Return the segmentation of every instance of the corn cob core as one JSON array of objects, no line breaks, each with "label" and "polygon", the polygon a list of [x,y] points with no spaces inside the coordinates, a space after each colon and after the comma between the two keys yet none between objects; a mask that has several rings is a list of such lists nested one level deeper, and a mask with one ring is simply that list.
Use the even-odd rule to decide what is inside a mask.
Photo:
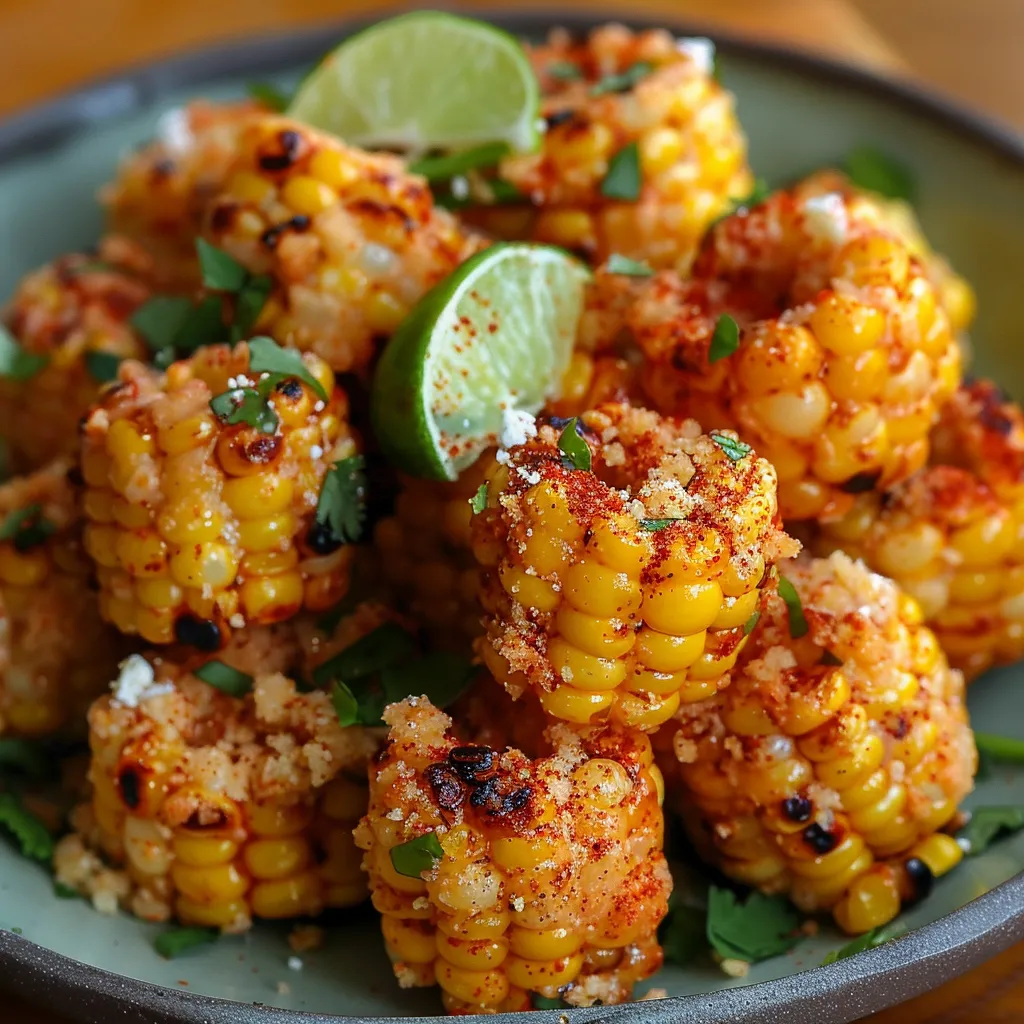
[{"label": "corn cob core", "polygon": [[[628,1000],[634,982],[656,971],[663,959],[655,932],[666,911],[671,881],[662,851],[661,780],[646,736],[602,727],[577,732],[557,723],[547,734],[553,753],[533,762],[519,751],[462,745],[451,729],[451,720],[421,697],[388,707],[389,743],[371,767],[371,806],[356,832],[388,951],[402,987],[440,985],[447,1010],[459,1013],[528,1008],[530,991],[581,1005]],[[398,873],[391,859],[393,848],[433,831],[445,853],[421,878]]]},{"label": "corn cob core", "polygon": [[236,156],[239,137],[245,125],[260,115],[261,107],[252,101],[220,104],[198,101],[168,113],[159,123],[157,139],[127,156],[121,164],[116,179],[101,191],[111,230],[137,241],[153,256],[155,280],[161,289],[186,290],[199,285],[200,276],[195,247],[206,205],[222,187]]},{"label": "corn cob core", "polygon": [[73,490],[66,479],[71,460],[56,460],[44,469],[0,486],[0,523],[38,504],[41,518],[56,530],[30,546],[23,545],[24,535],[15,534],[0,543],[0,734],[35,736],[79,729],[88,704],[101,692],[126,648],[124,640],[102,623],[94,593],[87,587],[91,566],[81,547],[78,516]]},{"label": "corn cob core", "polygon": [[774,594],[728,686],[710,701],[681,709],[674,737],[674,756],[663,762],[691,835],[707,859],[732,878],[768,892],[784,892],[805,912],[831,910],[839,926],[849,933],[863,933],[894,918],[904,904],[927,895],[934,878],[951,869],[963,855],[954,838],[939,831],[953,821],[959,801],[971,790],[977,757],[963,699],[963,676],[948,667],[933,633],[923,625],[916,601],[839,552],[824,560],[803,560],[785,569],[796,589],[810,630],[793,640],[785,603]]},{"label": "corn cob core", "polygon": [[270,273],[277,285],[257,324],[283,343],[318,352],[336,371],[365,370],[380,338],[390,335],[417,301],[479,246],[447,212],[436,208],[425,180],[407,172],[398,157],[365,153],[299,123],[268,115],[260,118],[242,133],[229,180],[207,211],[204,235],[255,273]]},{"label": "corn cob core", "polygon": [[[468,217],[499,237],[528,238],[572,248],[597,261],[614,252],[686,272],[708,224],[725,210],[731,197],[748,194],[753,182],[746,160],[746,141],[735,117],[733,99],[714,78],[704,52],[686,52],[667,31],[632,32],[617,24],[596,29],[586,40],[574,43],[562,29],[553,32],[547,44],[530,51],[543,91],[541,112],[548,125],[538,152],[507,157],[499,165],[499,176],[525,195],[531,205],[484,206],[471,210]],[[602,184],[616,155],[635,145],[642,186],[637,201],[609,199],[602,194]],[[607,75],[620,74],[639,64],[649,64],[652,70],[631,88],[594,95],[594,89]],[[575,66],[579,77],[567,81],[551,71]]]},{"label": "corn cob core", "polygon": [[293,376],[280,381],[271,394],[278,422],[271,435],[244,424],[226,425],[209,408],[212,397],[250,382],[248,345],[235,346],[206,346],[161,374],[133,362],[122,365],[119,385],[106,391],[85,422],[82,446],[86,549],[97,565],[102,615],[122,631],[161,645],[177,639],[209,651],[217,648],[231,629],[288,618],[302,608],[317,611],[332,607],[346,592],[352,550],[314,524],[314,513],[326,473],[334,463],[352,455],[357,447],[347,422],[348,401],[324,361],[311,354],[304,355],[305,367],[331,398],[325,404],[310,385]]},{"label": "corn cob core", "polygon": [[4,322],[24,352],[47,358],[47,364],[26,380],[0,377],[0,434],[6,443],[14,472],[28,472],[41,468],[52,459],[78,451],[78,422],[95,400],[101,386],[87,367],[87,353],[106,353],[123,358],[141,358],[146,351],[129,323],[133,313],[149,296],[150,259],[127,239],[108,236],[102,240],[96,255],[69,254],[23,278],[4,314]]},{"label": "corn cob core", "polygon": [[[796,191],[777,193],[759,207],[729,216],[714,227],[695,267],[696,281],[684,283],[668,273],[632,284],[637,297],[628,314],[628,327],[648,359],[643,378],[649,401],[663,413],[685,412],[703,422],[732,426],[756,447],[778,472],[780,507],[785,520],[839,518],[851,507],[858,492],[888,488],[922,468],[928,457],[928,434],[960,380],[960,354],[946,315],[922,266],[899,239],[858,214],[859,204],[836,193],[806,197]],[[720,315],[729,313],[741,327],[740,345],[733,355],[711,348]]]},{"label": "corn cob core", "polygon": [[557,718],[583,724],[606,714],[625,726],[653,731],[681,705],[712,696],[745,643],[745,626],[761,605],[761,589],[775,560],[798,549],[777,525],[774,470],[750,451],[736,462],[692,421],[674,423],[645,410],[609,404],[580,419],[593,456],[593,471],[568,467],[558,446],[559,429],[545,425],[535,439],[511,450],[489,470],[487,508],[473,523],[475,552],[485,571],[481,594],[487,632],[476,644],[485,665],[514,696],[533,687],[546,711]]},{"label": "corn cob core", "polygon": [[[228,695],[190,674],[204,659],[186,651],[150,656],[149,684],[140,693],[117,683],[114,694],[97,700],[89,714],[93,801],[73,819],[79,832],[58,846],[55,863],[58,878],[97,899],[97,886],[107,883],[107,873],[93,869],[97,853],[128,875],[115,893],[139,917],[242,931],[254,917],[279,918],[315,914],[325,907],[347,907],[363,901],[367,892],[351,831],[366,807],[365,765],[377,746],[374,730],[340,726],[328,693],[298,692],[289,674],[303,658],[322,659],[304,647],[299,623],[276,624],[236,633],[218,660],[253,677],[252,692],[240,698]],[[382,621],[379,609],[343,625],[327,645],[345,645]],[[139,672],[140,664],[126,663],[129,672]]]},{"label": "corn cob core", "polygon": [[943,410],[940,422],[932,435],[932,465],[886,495],[864,494],[842,520],[823,525],[813,547],[822,553],[840,547],[891,578],[916,598],[951,663],[971,678],[992,665],[1012,662],[1024,656],[1024,414],[1018,406],[1006,400],[992,382],[982,381],[963,386]]}]

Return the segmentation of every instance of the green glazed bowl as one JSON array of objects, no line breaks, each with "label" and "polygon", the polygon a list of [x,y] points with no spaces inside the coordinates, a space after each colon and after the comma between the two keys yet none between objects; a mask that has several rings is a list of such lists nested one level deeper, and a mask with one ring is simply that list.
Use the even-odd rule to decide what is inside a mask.
[{"label": "green glazed bowl", "polygon": [[[436,991],[397,989],[371,912],[359,911],[329,927],[327,945],[303,956],[301,971],[288,969],[287,927],[260,925],[248,936],[228,938],[176,961],[161,960],[151,945],[158,928],[125,916],[101,917],[82,901],[54,899],[50,876],[0,843],[0,986],[75,1020],[99,1022],[246,1024],[311,1024],[339,1019],[420,1018],[441,1012]],[[973,282],[981,308],[974,333],[975,371],[1024,396],[1024,361],[1019,360],[1021,271],[1024,266],[1024,145],[1018,137],[907,86],[891,84],[851,68],[748,43],[719,38],[724,80],[737,95],[756,173],[775,183],[835,162],[856,145],[872,144],[912,168],[919,185],[919,212],[931,241]],[[828,926],[787,955],[755,965],[745,979],[729,978],[709,963],[665,968],[648,986],[666,988],[671,998],[608,1008],[564,1011],[571,1022],[608,1021],[617,1024],[803,1024],[842,1024],[933,987],[1024,937],[1024,832],[970,859],[938,883],[930,898],[901,917],[909,931],[899,939],[824,968],[816,965],[844,940]],[[21,274],[59,253],[94,243],[102,222],[94,195],[123,152],[150,136],[159,113],[198,95],[221,100],[242,94],[247,81],[271,79],[286,87],[353,26],[339,26],[205,50],[101,82],[0,123],[0,294],[8,295]],[[970,709],[977,729],[1024,737],[1024,670],[1013,667],[988,674],[970,689]],[[965,805],[1024,803],[1024,772],[1001,768],[979,785]],[[555,15],[493,19],[514,31],[538,37],[555,23],[585,30],[598,19]],[[560,1010],[530,1015],[531,1024],[558,1021]]]}]

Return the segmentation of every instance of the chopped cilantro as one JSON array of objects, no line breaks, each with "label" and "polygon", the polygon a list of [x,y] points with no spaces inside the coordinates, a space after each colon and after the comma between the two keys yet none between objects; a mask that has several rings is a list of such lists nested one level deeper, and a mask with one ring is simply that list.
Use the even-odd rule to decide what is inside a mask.
[{"label": "chopped cilantro", "polygon": [[706,921],[707,913],[704,909],[684,902],[677,890],[673,890],[669,903],[669,913],[659,931],[659,938],[663,947],[666,961],[682,966],[689,964],[707,949]]},{"label": "chopped cilantro", "polygon": [[564,457],[563,462],[568,464],[566,467],[590,472],[592,464],[592,455],[588,444],[579,431],[579,421],[576,416],[568,421],[559,437],[558,446]]},{"label": "chopped cilantro", "polygon": [[340,725],[346,727],[356,724],[360,721],[359,703],[349,687],[339,680],[334,680],[331,689],[331,699]]},{"label": "chopped cilantro", "polygon": [[360,539],[366,515],[366,495],[367,487],[363,455],[354,455],[333,464],[326,473],[322,484],[315,515],[316,522],[330,530],[332,537],[343,542],[354,543]]},{"label": "chopped cilantro", "polygon": [[824,650],[820,660],[821,665],[837,667],[844,664],[843,660],[838,657],[830,651]]},{"label": "chopped cilantro", "polygon": [[24,552],[43,542],[57,530],[56,525],[43,517],[42,506],[38,503],[34,503],[9,513],[0,526],[0,541],[12,541],[16,551]]},{"label": "chopped cilantro", "polygon": [[651,63],[644,61],[635,63],[621,73],[613,73],[605,75],[590,88],[590,96],[598,96],[610,93],[619,93],[628,91],[651,73],[655,69]]},{"label": "chopped cilantro", "polygon": [[193,304],[185,297],[157,296],[152,298],[137,309],[131,318],[131,323],[146,342],[151,351],[157,352],[166,348],[173,349],[186,321],[193,310]]},{"label": "chopped cilantro", "polygon": [[750,446],[741,441],[720,433],[712,432],[709,436],[731,461],[736,462],[751,454],[753,450]]},{"label": "chopped cilantro", "polygon": [[272,83],[256,81],[248,83],[247,90],[249,95],[271,111],[278,112],[284,112],[291,103],[292,95]]},{"label": "chopped cilantro", "polygon": [[431,832],[394,847],[390,851],[391,862],[396,872],[407,877],[420,878],[423,872],[431,870],[436,862],[444,856],[444,850],[435,832]]},{"label": "chopped cilantro", "polygon": [[230,425],[247,424],[263,434],[272,435],[276,432],[279,422],[277,415],[268,403],[267,396],[255,388],[233,388],[216,396],[209,401],[210,408],[221,422]]},{"label": "chopped cilantro", "polygon": [[570,1005],[560,998],[551,998],[532,993],[532,1006],[534,1010],[548,1010],[563,1009]]},{"label": "chopped cilantro", "polygon": [[980,732],[975,732],[974,737],[978,752],[987,755],[992,761],[1010,764],[1024,764],[1024,740],[995,734]]},{"label": "chopped cilantro", "polygon": [[52,858],[54,846],[52,837],[41,821],[26,808],[14,793],[5,792],[0,794],[0,833],[6,832],[17,842],[23,856],[47,864]]},{"label": "chopped cilantro", "polygon": [[753,963],[779,955],[796,945],[803,937],[798,930],[801,920],[800,912],[782,895],[767,896],[755,890],[743,904],[739,902],[734,892],[712,885],[708,893],[708,911],[706,923],[707,940],[713,949],[723,957]]},{"label": "chopped cilantro", "polygon": [[154,946],[159,955],[167,959],[172,959],[198,946],[214,942],[220,937],[220,930],[213,928],[191,927],[168,929],[155,938]]},{"label": "chopped cilantro", "polygon": [[248,278],[246,282],[237,295],[234,318],[230,336],[232,342],[243,340],[248,336],[264,307],[273,285],[270,275],[260,275]]},{"label": "chopped cilantro", "polygon": [[640,196],[642,181],[638,144],[634,141],[617,152],[609,162],[607,172],[601,184],[601,194],[608,198],[635,202]]},{"label": "chopped cilantro", "polygon": [[381,684],[387,704],[400,701],[407,697],[425,695],[435,707],[443,709],[455,701],[466,688],[475,670],[466,658],[453,652],[432,652],[414,660],[384,669],[381,674]]},{"label": "chopped cilantro", "polygon": [[48,360],[46,356],[34,354],[24,351],[18,343],[13,335],[7,328],[0,324],[0,377],[18,381],[23,381],[29,379],[35,375],[47,365]]},{"label": "chopped cilantro", "polygon": [[76,889],[59,881],[54,881],[54,897],[61,899],[72,899],[83,898],[82,894]]},{"label": "chopped cilantro", "polygon": [[409,632],[393,622],[386,622],[345,648],[313,670],[313,680],[316,685],[323,687],[333,680],[340,680],[350,684],[397,664],[411,655],[415,650],[415,642]]},{"label": "chopped cilantro", "polygon": [[478,487],[472,498],[468,499],[473,515],[481,514],[486,508],[488,499],[488,484],[485,482]]},{"label": "chopped cilantro", "polygon": [[26,739],[14,737],[0,737],[0,774],[14,774],[35,779],[47,778],[51,773],[52,761],[41,746]]},{"label": "chopped cilantro", "polygon": [[761,610],[755,610],[744,624],[744,635],[749,635],[757,625],[761,615]]},{"label": "chopped cilantro", "polygon": [[969,821],[957,834],[957,839],[968,856],[975,856],[985,851],[992,842],[1004,835],[1014,833],[1024,828],[1024,805],[1018,806],[988,806],[978,808],[972,811]]},{"label": "chopped cilantro", "polygon": [[218,660],[211,660],[194,670],[192,674],[199,679],[233,697],[243,697],[252,690],[253,677],[230,666]]},{"label": "chopped cilantro", "polygon": [[787,607],[790,637],[794,639],[800,638],[807,634],[809,627],[804,614],[800,597],[794,585],[785,576],[779,575],[778,580],[778,591]]},{"label": "chopped cilantro", "polygon": [[299,350],[282,348],[269,337],[259,336],[248,341],[250,371],[260,374],[265,373],[270,374],[275,385],[280,379],[297,378],[309,386],[323,401],[327,401],[329,397],[323,386],[310,372],[306,367]]},{"label": "chopped cilantro", "polygon": [[899,925],[891,926],[877,927],[855,938],[840,948],[829,953],[822,961],[821,966],[826,966],[835,962],[855,955],[863,951],[877,947],[902,933],[905,927]]},{"label": "chopped cilantro", "polygon": [[206,287],[216,291],[237,292],[244,286],[249,275],[245,267],[228,253],[199,237],[196,242],[196,247],[203,283]]},{"label": "chopped cilantro", "polygon": [[117,379],[118,369],[122,361],[122,357],[110,352],[90,351],[85,354],[84,360],[86,367],[91,376],[98,382],[104,383]]},{"label": "chopped cilantro", "polygon": [[651,532],[657,532],[667,528],[678,522],[684,521],[683,517],[670,517],[668,518],[653,518],[640,520],[639,524],[641,528]]},{"label": "chopped cilantro", "polygon": [[916,190],[916,182],[907,168],[872,146],[862,146],[850,151],[842,165],[843,169],[852,182],[860,188],[877,193],[889,198],[913,201]]},{"label": "chopped cilantro", "polygon": [[408,165],[410,172],[421,175],[431,182],[445,181],[474,169],[495,166],[510,151],[506,142],[491,142],[450,154],[423,158]]},{"label": "chopped cilantro", "polygon": [[190,310],[182,325],[180,332],[175,341],[175,348],[182,353],[191,353],[202,347],[227,340],[227,330],[224,320],[223,303],[219,296],[207,296],[197,306]]},{"label": "chopped cilantro", "polygon": [[583,73],[579,66],[569,61],[555,61],[547,66],[546,71],[551,77],[561,81],[573,81],[583,79]]},{"label": "chopped cilantro", "polygon": [[626,276],[643,278],[651,276],[656,272],[647,264],[613,252],[608,258],[605,268],[608,273]]},{"label": "chopped cilantro", "polygon": [[712,364],[735,353],[739,347],[739,328],[735,319],[726,313],[719,317],[714,330],[708,352],[708,363]]}]

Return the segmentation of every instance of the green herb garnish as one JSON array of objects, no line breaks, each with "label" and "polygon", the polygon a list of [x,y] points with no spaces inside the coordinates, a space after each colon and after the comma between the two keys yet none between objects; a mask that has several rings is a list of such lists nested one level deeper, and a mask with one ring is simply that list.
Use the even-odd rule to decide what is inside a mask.
[{"label": "green herb garnish", "polygon": [[408,169],[412,173],[421,175],[431,182],[445,181],[474,169],[496,166],[509,151],[508,143],[501,142],[492,142],[473,147],[462,151],[440,156],[422,158],[410,164]]},{"label": "green herb garnish", "polygon": [[634,141],[617,152],[609,162],[608,169],[601,185],[601,194],[608,198],[635,201],[640,197],[642,181],[638,144]]},{"label": "green herb garnish", "polygon": [[297,378],[310,387],[323,401],[327,401],[329,397],[321,383],[314,377],[306,367],[299,350],[282,348],[269,337],[259,336],[248,341],[250,370],[255,373],[266,373],[272,376],[275,385],[281,380],[289,378]]},{"label": "green herb garnish", "polygon": [[360,719],[360,710],[359,703],[349,687],[345,683],[335,680],[331,688],[331,700],[341,726],[346,727],[359,723]]},{"label": "green herb garnish", "polygon": [[724,314],[719,317],[714,330],[708,352],[708,363],[712,364],[735,353],[739,347],[740,332],[736,320],[728,314]]},{"label": "green herb garnish", "polygon": [[760,610],[755,610],[744,624],[744,635],[749,635],[755,628],[761,616]]},{"label": "green herb garnish", "polygon": [[751,446],[739,440],[717,432],[712,432],[709,436],[731,461],[736,462],[751,454],[753,450]]},{"label": "green herb garnish", "polygon": [[1009,764],[1024,764],[1024,740],[995,734],[980,732],[975,732],[974,737],[978,752],[986,755],[994,761]]},{"label": "green herb garnish", "polygon": [[277,430],[279,419],[267,400],[267,396],[257,389],[247,387],[232,389],[215,396],[209,403],[210,408],[221,422],[228,425],[245,424],[266,435],[273,435]]},{"label": "green herb garnish", "polygon": [[104,383],[117,379],[118,370],[123,358],[113,353],[97,351],[90,351],[85,354],[84,360],[86,367],[91,376],[98,382]]},{"label": "green herb garnish", "polygon": [[204,286],[213,290],[236,293],[244,286],[249,275],[245,267],[227,252],[211,244],[200,237],[195,243]]},{"label": "green herb garnish", "polygon": [[654,70],[654,66],[650,62],[643,61],[635,63],[621,73],[613,73],[605,75],[590,88],[590,96],[598,96],[610,93],[619,93],[628,91]]},{"label": "green herb garnish", "polygon": [[23,856],[47,864],[52,858],[54,846],[53,838],[41,821],[26,808],[14,793],[5,792],[0,794],[0,831],[9,834],[17,843]]},{"label": "green herb garnish", "polygon": [[469,502],[473,515],[481,514],[486,508],[488,499],[488,485],[485,481],[478,488]]},{"label": "green herb garnish", "polygon": [[60,881],[54,881],[54,897],[61,899],[74,899],[83,898],[83,894],[76,889]]},{"label": "green herb garnish", "polygon": [[1024,829],[1024,806],[1014,806],[1006,805],[981,807],[973,810],[969,821],[957,834],[957,839],[968,856],[975,856],[985,851],[992,842],[1001,837]]},{"label": "green herb garnish", "polygon": [[779,575],[778,580],[778,592],[787,606],[790,636],[795,640],[807,634],[809,627],[804,614],[800,597],[794,585],[785,576]]},{"label": "green herb garnish", "polygon": [[12,380],[21,381],[27,380],[34,376],[48,364],[47,356],[38,355],[24,351],[7,328],[0,324],[0,377]]},{"label": "green herb garnish", "polygon": [[555,61],[548,65],[546,69],[547,74],[556,79],[562,81],[573,81],[583,79],[583,73],[579,66],[569,61]]},{"label": "green herb garnish", "polygon": [[855,955],[863,951],[877,947],[901,934],[905,930],[903,926],[894,926],[890,925],[873,929],[855,938],[839,949],[831,952],[822,960],[821,966],[825,966]]},{"label": "green herb garnish", "polygon": [[444,850],[435,832],[431,832],[394,847],[390,851],[390,859],[396,872],[407,877],[420,878],[423,872],[431,870],[436,862],[444,857]]},{"label": "green herb garnish", "polygon": [[381,684],[387,704],[393,703],[411,696],[425,695],[435,707],[442,709],[454,702],[466,688],[475,670],[466,658],[456,653],[439,651],[430,653],[411,661],[384,669],[381,673]]},{"label": "green herb garnish", "polygon": [[321,688],[334,680],[343,681],[350,684],[395,665],[412,655],[415,650],[415,642],[409,632],[393,622],[386,622],[339,652],[313,670],[313,682]]},{"label": "green herb garnish", "polygon": [[545,997],[534,993],[532,996],[532,1006],[534,1010],[548,1010],[563,1009],[569,1005],[562,999]]},{"label": "green herb garnish", "polygon": [[706,919],[708,914],[704,909],[684,903],[677,890],[673,890],[669,900],[669,912],[663,925],[659,930],[659,939],[664,949],[665,959],[669,962],[682,966],[689,964],[707,949]]},{"label": "green herb garnish", "polygon": [[605,268],[608,273],[632,277],[644,278],[652,276],[656,272],[647,264],[616,253],[612,253],[608,258]]},{"label": "green herb garnish", "polygon": [[558,440],[558,448],[564,454],[563,462],[568,463],[568,467],[579,470],[590,471],[592,464],[592,453],[586,441],[579,433],[579,421],[577,417],[573,417],[565,426]]},{"label": "green herb garnish", "polygon": [[328,470],[323,481],[315,515],[317,523],[328,528],[335,539],[352,544],[360,539],[365,519],[367,483],[364,468],[364,459],[362,455],[354,455],[333,464]]},{"label": "green herb garnish", "polygon": [[255,81],[250,83],[246,87],[249,95],[271,111],[278,112],[284,112],[290,104],[293,96],[272,83]]},{"label": "green herb garnish", "polygon": [[828,650],[824,650],[821,657],[820,662],[821,665],[837,667],[844,664],[843,660]]},{"label": "green herb garnish", "polygon": [[52,760],[39,745],[23,738],[9,737],[0,737],[0,775],[9,773],[34,779],[48,778],[52,773]]},{"label": "green herb garnish", "polygon": [[183,927],[168,930],[160,934],[154,941],[154,946],[159,955],[167,959],[173,959],[196,947],[214,942],[220,937],[219,929],[196,927]]},{"label": "green herb garnish", "polygon": [[912,175],[906,167],[872,146],[862,146],[850,151],[843,163],[842,168],[853,183],[863,189],[880,194],[889,198],[913,201],[916,191],[916,184]]},{"label": "green herb garnish", "polygon": [[246,282],[237,294],[233,324],[231,328],[230,339],[233,343],[242,340],[248,336],[260,315],[273,286],[272,278],[268,275],[259,275],[247,278]]},{"label": "green herb garnish", "polygon": [[801,915],[783,895],[768,896],[755,891],[741,904],[733,891],[712,885],[708,893],[708,911],[706,925],[707,939],[712,948],[724,958],[754,963],[782,954],[797,944],[804,936],[797,931],[801,922]]},{"label": "green herb garnish", "polygon": [[639,520],[640,527],[650,532],[657,532],[667,528],[678,522],[684,521],[683,517],[671,517],[667,518],[654,518]]},{"label": "green herb garnish", "polygon": [[251,692],[253,684],[253,677],[230,666],[218,660],[211,660],[194,670],[192,674],[197,678],[233,697],[240,698]]},{"label": "green herb garnish", "polygon": [[0,526],[0,541],[12,541],[16,551],[24,552],[42,543],[57,530],[56,525],[43,517],[41,505],[36,502],[8,514]]},{"label": "green herb garnish", "polygon": [[185,297],[157,296],[152,298],[137,309],[131,318],[131,323],[146,342],[151,351],[156,352],[169,348],[174,348],[187,320],[193,312],[193,304]]}]

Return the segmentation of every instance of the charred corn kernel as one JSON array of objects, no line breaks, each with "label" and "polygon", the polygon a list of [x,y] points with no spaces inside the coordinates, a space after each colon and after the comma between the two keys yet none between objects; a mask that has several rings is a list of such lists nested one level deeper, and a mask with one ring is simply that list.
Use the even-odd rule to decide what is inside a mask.
[{"label": "charred corn kernel", "polygon": [[[828,190],[817,175],[751,209],[742,208],[713,227],[689,278],[667,274],[623,283],[621,276],[599,273],[591,290],[588,344],[601,351],[631,336],[645,357],[639,381],[647,402],[665,415],[692,415],[698,422],[734,428],[776,467],[780,478],[779,505],[784,519],[834,521],[849,513],[860,493],[892,488],[914,475],[928,458],[929,435],[960,373],[960,348],[926,267],[914,258],[908,241],[885,224],[879,204],[856,193],[841,180]],[[708,359],[715,325],[723,314],[745,325],[736,353],[726,358]],[[800,309],[800,326],[790,322],[793,309]]]},{"label": "charred corn kernel", "polygon": [[0,378],[0,434],[5,440],[11,469],[19,474],[40,469],[55,458],[72,455],[78,449],[78,423],[98,395],[102,384],[90,373],[90,356],[99,353],[121,358],[144,358],[146,349],[131,324],[132,315],[150,296],[151,262],[147,254],[124,238],[108,237],[101,241],[97,255],[74,254],[65,256],[23,278],[3,315],[3,323],[22,352],[45,359],[45,365],[26,379]]},{"label": "charred corn kernel", "polygon": [[[541,115],[549,118],[549,126],[536,153],[511,155],[500,163],[499,176],[530,198],[530,203],[489,205],[490,195],[482,189],[470,197],[480,202],[464,214],[498,237],[529,238],[573,247],[600,261],[615,251],[654,265],[686,272],[707,226],[729,206],[731,198],[748,194],[753,181],[746,161],[746,142],[735,116],[732,99],[703,65],[674,46],[666,31],[627,32],[616,26],[595,29],[587,38],[573,42],[556,35],[530,52],[542,89]],[[637,147],[644,188],[635,203],[604,197],[601,186],[614,156],[632,144]],[[590,92],[602,75],[624,72],[642,61],[652,68],[638,87],[623,94]],[[568,63],[579,68],[585,81],[565,82],[546,73],[556,63]]]},{"label": "charred corn kernel", "polygon": [[[628,1000],[634,982],[652,973],[660,959],[655,929],[667,910],[668,875],[661,847],[663,825],[647,737],[606,724],[542,738],[534,729],[530,738],[549,752],[533,760],[501,740],[503,752],[480,744],[469,747],[453,733],[451,719],[422,699],[391,705],[385,713],[391,739],[370,772],[370,808],[355,832],[357,846],[364,850],[374,905],[380,910],[386,946],[402,983],[439,985],[459,1005],[491,1013],[504,1007],[511,991],[560,992],[572,1001],[589,1004],[598,985],[605,1001]],[[402,846],[436,828],[443,854],[426,882],[396,872]],[[495,716],[496,694],[481,695],[483,713]],[[507,697],[493,727],[502,732],[507,726]],[[393,785],[400,760],[403,783]]]},{"label": "charred corn kernel", "polygon": [[[394,156],[359,151],[326,134],[276,115],[261,112],[237,128],[228,171],[208,193],[202,232],[208,241],[229,252],[254,274],[269,274],[274,286],[258,321],[259,328],[283,344],[318,353],[336,371],[361,371],[369,365],[381,337],[391,334],[416,301],[480,245],[445,211],[434,207],[431,191]],[[290,413],[286,408],[280,417],[287,424]]]},{"label": "charred corn kernel", "polygon": [[[920,602],[923,613],[951,663],[971,679],[989,666],[1017,660],[1024,652],[1024,551],[1018,539],[1024,524],[1024,416],[1017,405],[1005,399],[993,383],[982,380],[963,386],[943,408],[938,426],[932,431],[930,465],[884,496],[863,493],[843,519],[822,524],[812,539],[820,554],[842,547],[893,579]],[[934,657],[934,644],[921,656]]]},{"label": "charred corn kernel", "polygon": [[[480,592],[487,633],[476,642],[482,660],[511,694],[532,688],[549,714],[583,725],[610,710],[616,721],[651,731],[672,716],[681,701],[702,700],[714,693],[742,646],[745,625],[760,606],[766,567],[793,544],[777,527],[774,472],[752,453],[736,461],[692,422],[677,425],[648,411],[612,403],[582,415],[588,438],[597,446],[591,472],[567,468],[557,444],[558,429],[544,425],[535,439],[510,449],[507,464],[489,463],[486,508],[471,520],[474,548],[483,570]],[[690,501],[713,510],[714,522],[688,523]],[[626,502],[621,488],[630,487],[636,499]]]},{"label": "charred corn kernel", "polygon": [[805,913],[830,909],[841,928],[855,934],[886,924],[900,911],[903,862],[916,856],[935,874],[950,870],[962,855],[954,838],[938,833],[972,785],[976,756],[964,705],[962,675],[949,668],[911,602],[890,582],[839,552],[826,559],[804,559],[786,566],[786,575],[796,588],[809,629],[806,636],[793,640],[786,603],[774,593],[738,661],[729,687],[679,718],[674,739],[661,750],[660,764],[670,777],[670,791],[703,854],[732,878],[773,891],[785,892]]},{"label": "charred corn kernel", "polygon": [[[100,567],[119,570],[117,575],[100,578],[102,614],[123,632],[138,633],[151,642],[222,643],[241,624],[279,621],[298,612],[310,597],[311,607],[321,611],[346,591],[351,557],[340,550],[346,539],[328,534],[314,522],[316,496],[332,463],[357,451],[346,423],[347,400],[335,387],[327,404],[296,377],[277,387],[290,410],[306,409],[303,419],[279,420],[274,434],[260,434],[245,425],[224,425],[208,412],[211,399],[248,370],[248,345],[235,346],[208,346],[161,374],[136,364],[125,371],[132,387],[107,392],[88,417],[83,435],[83,466],[90,469],[84,499],[86,552]],[[334,375],[318,356],[303,357],[310,374],[330,381]],[[199,450],[184,442],[187,436],[204,438]],[[306,447],[291,444],[300,435]]]}]

